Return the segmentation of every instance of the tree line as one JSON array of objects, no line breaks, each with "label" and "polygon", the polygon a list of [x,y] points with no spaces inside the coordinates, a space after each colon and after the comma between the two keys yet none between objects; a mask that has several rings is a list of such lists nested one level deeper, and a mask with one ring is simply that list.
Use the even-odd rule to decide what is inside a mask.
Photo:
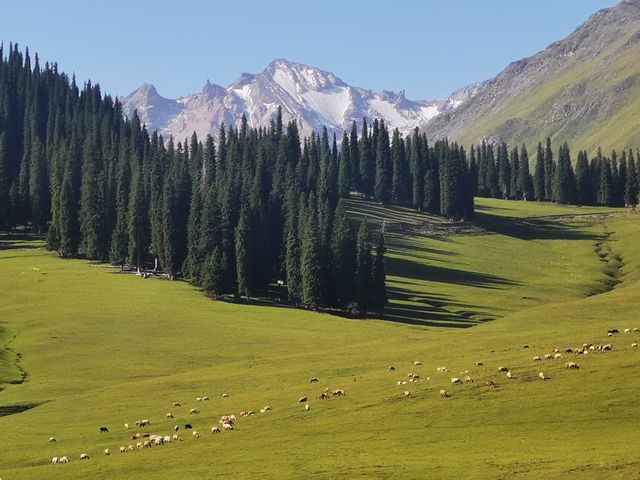
[{"label": "tree line", "polygon": [[600,147],[591,159],[586,151],[579,151],[574,164],[568,144],[563,143],[555,156],[551,141],[548,137],[544,145],[538,142],[533,173],[529,169],[530,161],[526,146],[510,148],[503,142],[494,145],[483,141],[478,147],[472,146],[470,154],[472,164],[477,166],[476,194],[483,197],[526,200],[549,201],[570,204],[616,207],[628,206],[633,208],[637,205],[640,188],[640,177],[636,163],[636,158],[640,159],[640,151],[623,150],[619,155],[614,149],[609,156],[605,156]]}]

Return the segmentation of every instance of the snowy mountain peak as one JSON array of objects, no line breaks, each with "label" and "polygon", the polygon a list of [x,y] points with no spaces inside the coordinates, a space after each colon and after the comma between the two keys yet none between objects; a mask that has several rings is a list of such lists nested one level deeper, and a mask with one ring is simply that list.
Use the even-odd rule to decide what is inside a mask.
[{"label": "snowy mountain peak", "polygon": [[335,133],[339,137],[355,121],[360,122],[363,117],[368,119],[381,118],[390,129],[398,128],[404,135],[444,111],[449,111],[455,108],[470,96],[469,92],[457,92],[456,100],[414,101],[407,99],[404,92],[383,91],[378,93],[366,89],[349,86],[333,73],[277,57],[259,74],[244,73],[226,89],[207,80],[201,92],[176,99],[168,99],[160,96],[153,85],[145,84],[122,99],[124,111],[129,114],[136,110],[149,129],[158,131],[166,137],[172,136],[179,140],[189,137],[195,131],[200,138],[217,133],[221,123],[234,126],[245,114],[250,125],[254,127],[268,125],[275,115],[280,105],[285,123],[295,118],[303,134],[307,135],[326,126],[331,134]]}]

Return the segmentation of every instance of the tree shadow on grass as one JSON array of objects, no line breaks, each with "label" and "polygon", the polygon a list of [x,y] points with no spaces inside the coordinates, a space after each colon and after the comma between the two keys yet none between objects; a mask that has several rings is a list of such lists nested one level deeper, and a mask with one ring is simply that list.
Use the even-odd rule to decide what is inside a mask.
[{"label": "tree shadow on grass", "polygon": [[388,290],[390,302],[386,308],[382,320],[413,325],[447,328],[468,328],[493,319],[488,313],[478,310],[478,306],[472,306],[452,300],[450,296],[439,294],[429,295],[391,286]]},{"label": "tree shadow on grass", "polygon": [[523,240],[588,240],[595,241],[602,240],[605,236],[595,233],[586,231],[578,225],[569,225],[551,217],[545,218],[538,217],[530,218],[500,217],[480,212],[477,212],[474,223],[486,231],[495,233]]},{"label": "tree shadow on grass", "polygon": [[[32,243],[34,240],[42,240],[42,236],[34,235],[34,234],[10,232],[0,232],[0,251],[4,250],[25,249],[35,249],[40,247]],[[29,243],[23,243],[25,242],[31,242]]]},{"label": "tree shadow on grass", "polygon": [[445,283],[489,289],[501,289],[506,287],[519,285],[519,282],[494,275],[424,264],[414,262],[400,258],[387,258],[386,269],[388,275],[417,280],[424,280],[439,283]]}]

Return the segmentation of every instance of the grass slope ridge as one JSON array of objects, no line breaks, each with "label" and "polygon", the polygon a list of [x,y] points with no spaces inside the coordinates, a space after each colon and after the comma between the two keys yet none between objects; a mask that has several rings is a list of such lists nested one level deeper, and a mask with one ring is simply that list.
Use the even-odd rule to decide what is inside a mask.
[{"label": "grass slope ridge", "polygon": [[599,11],[566,38],[551,45],[546,49],[532,56],[513,63],[483,87],[479,93],[452,113],[436,118],[424,127],[431,137],[447,137],[467,144],[476,143],[484,137],[495,137],[513,144],[525,143],[531,147],[548,136],[558,143],[567,141],[572,147],[594,151],[598,145],[606,149],[635,148],[640,145],[640,30],[640,1],[627,0],[614,7]]},{"label": "grass slope ridge", "polygon": [[[352,320],[292,309],[213,302],[186,283],[142,279],[78,260],[62,261],[29,241],[16,248],[0,245],[0,316],[9,335],[17,335],[10,347],[22,354],[21,365],[29,374],[26,382],[0,391],[0,405],[40,404],[22,413],[0,417],[2,478],[38,479],[185,478],[322,478],[563,479],[578,474],[581,479],[638,479],[636,420],[640,415],[640,350],[630,347],[640,334],[606,338],[608,328],[640,327],[637,308],[640,297],[640,223],[634,214],[544,204],[480,199],[475,230],[448,235],[415,228],[425,217],[404,210],[380,209],[375,212],[378,221],[400,220],[403,230],[389,233],[388,271],[392,300],[386,320]],[[122,424],[149,417],[148,433],[171,434],[174,424],[192,423],[200,439],[180,431],[184,442],[120,455],[117,448],[134,442]],[[562,347],[614,342],[614,352],[535,363],[531,358]],[[235,431],[214,436],[209,433],[221,415],[269,406],[273,411],[239,420]],[[606,293],[587,296],[613,273],[609,258],[617,258],[618,283]],[[318,400],[324,388],[346,390],[345,397]],[[469,374],[476,380],[472,385],[451,386],[450,378]],[[69,455],[70,465],[50,465],[51,456]],[[410,373],[420,374],[421,382],[396,385]],[[576,359],[581,369],[569,372],[563,364]],[[497,373],[498,366],[510,367],[514,379]],[[297,399],[307,395],[311,409],[305,412]],[[350,208],[365,214],[364,204],[356,201]],[[485,380],[494,380],[499,388],[487,390]],[[444,387],[452,395],[444,400],[437,392]],[[89,453],[91,461],[79,462],[79,453]],[[107,435],[97,431],[102,424],[110,426]],[[205,395],[212,401],[196,403],[195,398]],[[474,324],[473,328],[433,328]],[[544,371],[549,381],[538,380],[538,371]]]}]

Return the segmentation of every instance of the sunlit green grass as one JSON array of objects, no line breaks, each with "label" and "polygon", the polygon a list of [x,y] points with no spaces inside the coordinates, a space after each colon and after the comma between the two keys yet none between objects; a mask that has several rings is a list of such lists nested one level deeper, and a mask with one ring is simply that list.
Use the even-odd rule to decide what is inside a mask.
[{"label": "sunlit green grass", "polygon": [[[174,478],[510,478],[638,478],[640,351],[631,347],[640,333],[607,338],[607,329],[639,327],[640,222],[635,214],[593,215],[604,210],[480,199],[474,234],[428,238],[396,233],[388,235],[389,253],[387,264],[391,302],[386,319],[356,320],[284,308],[214,302],[186,283],[135,277],[80,261],[61,260],[30,242],[3,242],[0,259],[0,345],[10,342],[28,376],[22,385],[1,385],[0,406],[34,402],[40,405],[23,413],[0,417],[0,475],[1,479]],[[149,433],[173,434],[173,424],[192,423],[200,438],[180,430],[184,442],[120,455],[118,447],[134,443],[122,424],[150,418]],[[614,352],[533,363],[532,357],[561,348],[613,341]],[[619,257],[620,283],[609,293],[585,297],[609,278],[595,249],[597,244]],[[213,436],[209,432],[222,414],[254,410],[257,415],[238,421],[236,431]],[[20,378],[10,350],[0,357],[0,379]],[[347,396],[320,401],[316,397],[325,388],[346,390]],[[451,376],[474,376],[473,385],[450,386]],[[419,215],[400,210],[377,213],[382,220],[386,215],[423,219]],[[69,455],[70,465],[50,465],[51,456]],[[420,374],[422,382],[395,385],[413,372]],[[499,365],[512,368],[513,380],[497,373]],[[563,369],[564,360],[578,361],[580,370]],[[305,412],[297,399],[306,395],[311,409]],[[483,386],[489,378],[499,385],[495,391]],[[585,215],[551,220],[547,215]],[[89,462],[79,462],[80,452],[91,455]],[[551,379],[543,382],[536,376],[541,370]],[[101,424],[109,427],[109,434],[99,434]],[[102,456],[103,448],[111,448],[111,457]],[[200,414],[188,415],[189,408],[199,408]],[[452,396],[439,398],[442,387]],[[273,412],[258,413],[267,404]],[[210,402],[194,401],[205,394]]]}]

